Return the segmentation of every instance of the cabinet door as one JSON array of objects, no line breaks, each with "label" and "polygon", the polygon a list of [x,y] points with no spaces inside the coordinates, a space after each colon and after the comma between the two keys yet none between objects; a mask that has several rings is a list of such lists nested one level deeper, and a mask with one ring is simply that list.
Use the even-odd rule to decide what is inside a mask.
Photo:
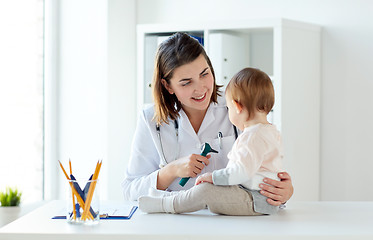
[{"label": "cabinet door", "polygon": [[224,88],[230,80],[237,72],[246,67],[249,67],[250,64],[249,59],[249,47],[250,45],[248,37],[240,34],[229,32],[213,32],[209,34],[209,48],[208,50],[210,59],[214,68],[216,79],[217,84],[224,85]]}]

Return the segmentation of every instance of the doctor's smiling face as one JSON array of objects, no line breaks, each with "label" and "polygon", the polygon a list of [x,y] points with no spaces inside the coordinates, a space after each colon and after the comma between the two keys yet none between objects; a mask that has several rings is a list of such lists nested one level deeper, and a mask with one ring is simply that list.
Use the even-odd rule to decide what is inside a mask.
[{"label": "doctor's smiling face", "polygon": [[208,64],[204,56],[202,54],[191,62],[178,67],[174,70],[173,75],[168,84],[166,80],[162,79],[162,83],[170,94],[175,94],[177,98],[181,104],[183,109],[187,115],[193,114],[195,112],[206,111],[211,101],[211,97],[213,92],[214,86],[214,77]]},{"label": "doctor's smiling face", "polygon": [[219,95],[221,95],[220,86],[215,83],[215,76],[212,64],[203,47],[197,40],[185,33],[178,33],[174,34],[159,45],[155,59],[155,65],[152,82],[152,89],[154,104],[154,120],[159,124],[165,123],[168,124],[170,120],[175,120],[180,117],[179,112],[182,108],[191,120],[191,118],[200,120],[203,118],[211,102],[217,103]]}]

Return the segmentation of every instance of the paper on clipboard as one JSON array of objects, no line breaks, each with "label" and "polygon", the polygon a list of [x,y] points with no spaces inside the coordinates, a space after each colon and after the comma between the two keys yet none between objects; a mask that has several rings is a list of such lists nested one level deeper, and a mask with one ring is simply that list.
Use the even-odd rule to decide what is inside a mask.
[{"label": "paper on clipboard", "polygon": [[137,206],[127,205],[116,206],[104,205],[102,208],[100,216],[100,219],[130,219],[136,210],[137,210]]}]

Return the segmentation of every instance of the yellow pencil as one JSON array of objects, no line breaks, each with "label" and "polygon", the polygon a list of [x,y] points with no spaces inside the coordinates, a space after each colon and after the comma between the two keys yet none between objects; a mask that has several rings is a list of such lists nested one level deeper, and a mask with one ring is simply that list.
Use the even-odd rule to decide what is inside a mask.
[{"label": "yellow pencil", "polygon": [[85,220],[87,216],[88,212],[90,208],[91,202],[93,197],[93,193],[95,188],[96,180],[97,180],[100,163],[99,160],[96,165],[96,167],[94,173],[92,177],[92,181],[90,185],[86,199],[86,204],[82,214],[82,219]]},{"label": "yellow pencil", "polygon": [[89,212],[90,207],[93,196],[93,195],[97,181],[97,180],[100,170],[102,163],[98,162],[96,165],[95,171],[92,178],[92,181],[89,188],[86,200],[86,204],[83,211],[82,215],[82,219],[85,220],[87,217],[87,215]]},{"label": "yellow pencil", "polygon": [[[73,207],[73,217],[75,221],[76,219],[76,210],[75,203],[75,199],[74,194],[72,189],[72,193]],[[72,174],[72,170],[71,161],[69,158],[69,165],[70,173],[70,177]]]},{"label": "yellow pencil", "polygon": [[63,172],[68,180],[70,180],[70,178],[67,174],[64,168],[63,167],[62,163],[58,160],[58,161]]}]

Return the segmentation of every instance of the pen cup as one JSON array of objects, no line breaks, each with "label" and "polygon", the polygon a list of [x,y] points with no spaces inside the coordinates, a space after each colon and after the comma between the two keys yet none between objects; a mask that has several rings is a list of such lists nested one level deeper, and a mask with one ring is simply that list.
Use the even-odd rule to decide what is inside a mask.
[{"label": "pen cup", "polygon": [[76,224],[96,224],[99,222],[100,218],[99,212],[100,208],[99,180],[83,180],[77,179],[79,180],[69,180],[67,188],[67,196],[66,203],[67,213],[66,218],[69,223]]}]

